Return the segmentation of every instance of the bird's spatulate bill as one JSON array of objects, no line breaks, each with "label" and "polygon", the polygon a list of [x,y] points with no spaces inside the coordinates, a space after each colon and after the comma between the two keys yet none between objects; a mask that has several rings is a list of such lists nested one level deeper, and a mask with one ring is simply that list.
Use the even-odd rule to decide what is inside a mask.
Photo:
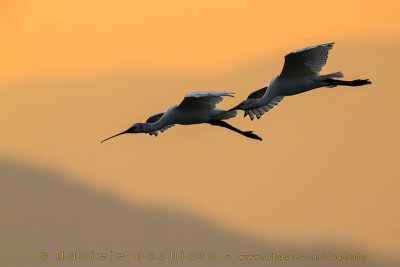
[{"label": "bird's spatulate bill", "polygon": [[102,143],[110,139],[118,136],[129,132],[127,131],[129,130],[122,132],[112,136],[101,141],[101,143]]}]

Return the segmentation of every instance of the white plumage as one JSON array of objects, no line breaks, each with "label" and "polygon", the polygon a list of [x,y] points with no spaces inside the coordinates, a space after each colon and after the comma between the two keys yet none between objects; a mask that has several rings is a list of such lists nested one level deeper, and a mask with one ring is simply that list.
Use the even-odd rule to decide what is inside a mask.
[{"label": "white plumage", "polygon": [[186,125],[206,123],[226,128],[241,134],[249,138],[261,140],[262,139],[250,131],[245,132],[238,129],[223,121],[224,120],[232,118],[236,116],[237,112],[233,110],[228,111],[216,108],[216,105],[222,101],[224,96],[233,97],[234,93],[226,92],[210,92],[194,92],[188,93],[179,105],[174,105],[165,111],[159,112],[152,115],[146,120],[146,123],[135,123],[132,127],[125,131],[104,140],[102,142],[122,134],[129,133],[149,133],[147,134],[158,136],[159,132],[163,132],[177,124]]},{"label": "white plumage", "polygon": [[328,56],[329,50],[331,50],[334,43],[330,43],[299,49],[285,56],[285,62],[280,77],[292,77],[312,75],[318,75],[322,68],[326,63]]},{"label": "white plumage", "polygon": [[252,121],[256,117],[259,119],[263,114],[278,104],[284,97],[301,93],[320,87],[334,87],[339,85],[352,86],[359,86],[372,83],[368,80],[359,80],[347,81],[335,79],[344,77],[341,72],[337,72],[325,75],[319,74],[327,60],[329,51],[332,49],[334,42],[321,45],[313,46],[297,50],[285,56],[285,62],[281,73],[273,79],[268,86],[265,86],[251,93],[249,97],[231,110],[244,110],[244,116],[248,115]]}]

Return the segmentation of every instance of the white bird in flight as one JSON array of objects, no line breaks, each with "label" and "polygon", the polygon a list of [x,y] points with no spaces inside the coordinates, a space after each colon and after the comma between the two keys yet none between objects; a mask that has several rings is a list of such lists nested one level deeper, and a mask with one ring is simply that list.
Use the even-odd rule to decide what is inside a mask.
[{"label": "white bird in flight", "polygon": [[223,127],[236,132],[247,137],[254,139],[263,140],[251,131],[242,131],[223,121],[234,117],[237,115],[237,111],[233,110],[228,111],[216,108],[216,105],[223,100],[223,96],[233,97],[234,93],[224,92],[191,92],[186,95],[182,102],[178,105],[174,105],[165,111],[154,114],[149,117],[145,123],[136,123],[127,130],[103,140],[102,142],[123,134],[132,133],[148,133],[152,135],[158,136],[158,131],[163,132],[177,124],[186,125],[206,123],[217,126]]},{"label": "white bird in flight", "polygon": [[337,72],[325,75],[318,75],[322,68],[326,63],[328,56],[328,51],[332,48],[334,43],[330,43],[309,47],[297,50],[285,56],[285,62],[282,70],[280,74],[271,80],[269,84],[251,93],[248,98],[230,110],[244,110],[244,118],[247,114],[252,121],[256,116],[258,120],[264,113],[268,111],[280,102],[284,97],[301,93],[321,87],[335,87],[339,85],[350,86],[360,86],[372,83],[368,79],[361,80],[345,81],[334,78],[343,78],[342,72]]}]

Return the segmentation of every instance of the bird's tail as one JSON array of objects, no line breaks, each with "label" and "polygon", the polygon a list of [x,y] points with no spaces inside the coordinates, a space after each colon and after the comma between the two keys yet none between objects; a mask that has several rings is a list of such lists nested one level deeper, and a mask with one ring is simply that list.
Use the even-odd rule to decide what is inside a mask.
[{"label": "bird's tail", "polygon": [[324,75],[322,76],[326,79],[331,78],[342,78],[344,77],[342,72],[334,72],[336,73],[326,74],[328,75]]}]

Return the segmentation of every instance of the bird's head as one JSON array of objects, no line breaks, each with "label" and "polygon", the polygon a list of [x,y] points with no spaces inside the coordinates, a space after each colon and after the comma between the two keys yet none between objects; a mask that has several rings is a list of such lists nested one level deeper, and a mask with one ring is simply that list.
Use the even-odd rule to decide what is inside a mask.
[{"label": "bird's head", "polygon": [[256,101],[258,100],[255,99],[247,99],[243,101],[238,105],[230,109],[231,110],[246,110],[250,109],[254,106]]},{"label": "bird's head", "polygon": [[129,134],[130,133],[144,133],[145,131],[144,127],[145,123],[135,123],[132,127],[127,130]]},{"label": "bird's head", "polygon": [[112,136],[101,141],[102,142],[106,141],[110,139],[118,136],[123,134],[132,133],[142,133],[146,132],[144,128],[144,124],[146,123],[135,123],[134,125],[127,130],[125,131]]}]

